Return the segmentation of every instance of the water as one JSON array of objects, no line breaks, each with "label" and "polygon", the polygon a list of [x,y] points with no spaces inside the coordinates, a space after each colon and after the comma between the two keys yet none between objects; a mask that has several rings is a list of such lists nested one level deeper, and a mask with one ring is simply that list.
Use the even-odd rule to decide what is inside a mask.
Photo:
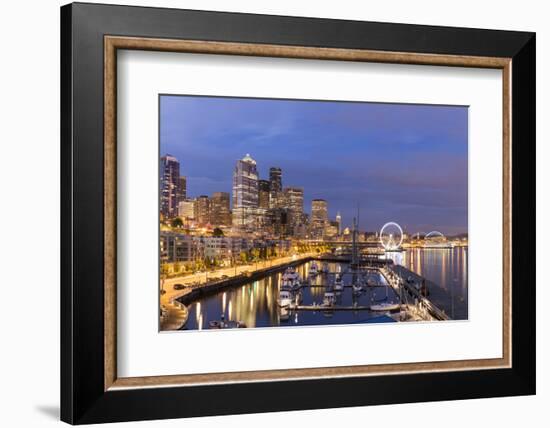
[{"label": "water", "polygon": [[[278,273],[260,280],[251,282],[204,298],[189,305],[189,318],[183,329],[208,329],[210,321],[220,320],[223,313],[225,321],[243,321],[247,327],[263,327],[344,324],[379,321],[381,314],[370,310],[324,311],[312,311],[308,310],[292,311],[279,308],[277,302],[282,273]],[[398,302],[398,297],[390,287],[369,287],[358,296],[354,296],[351,287],[345,287],[343,291],[337,294],[336,305],[351,306],[355,303],[359,306],[368,306],[379,301]],[[322,303],[325,289],[322,285],[333,282],[335,276],[319,274],[311,283],[318,286],[308,286],[302,287],[302,305],[310,305],[314,303]],[[367,273],[366,279],[371,279],[377,284],[386,284],[385,280],[378,272]],[[349,264],[329,263],[330,272],[348,271]],[[297,269],[302,278],[307,278],[310,262],[300,265]],[[345,273],[343,277],[345,285],[352,285],[354,275]]]},{"label": "water", "polygon": [[428,288],[431,293],[429,299],[454,319],[468,319],[468,247],[456,247],[452,249],[425,249],[421,248],[411,249],[400,252],[386,254],[397,264],[399,264],[425,278],[429,281]]},{"label": "water", "polygon": [[[242,321],[249,327],[281,327],[305,325],[323,325],[360,323],[378,320],[381,314],[367,310],[347,311],[288,311],[278,307],[277,302],[282,273],[277,273],[261,280],[255,281],[211,295],[189,305],[189,318],[183,329],[209,329],[209,321],[219,321],[223,315],[225,320]],[[453,249],[411,249],[401,252],[387,254],[394,262],[426,278],[431,301],[444,311],[454,320],[468,319],[468,247],[458,247]],[[355,303],[360,306],[368,306],[379,301],[397,302],[398,297],[390,287],[368,288],[358,296],[353,296],[352,289],[347,287],[337,297],[337,305],[351,306]],[[322,303],[325,287],[302,287],[303,305]],[[312,285],[325,285],[334,281],[334,275],[324,275],[320,274],[312,281]],[[330,272],[345,271],[349,269],[349,264],[329,263]],[[310,262],[298,266],[297,270],[302,278],[308,277]],[[386,284],[384,279],[379,273],[369,273],[367,277],[379,284]],[[350,285],[353,280],[352,274],[344,274],[344,285]]]}]

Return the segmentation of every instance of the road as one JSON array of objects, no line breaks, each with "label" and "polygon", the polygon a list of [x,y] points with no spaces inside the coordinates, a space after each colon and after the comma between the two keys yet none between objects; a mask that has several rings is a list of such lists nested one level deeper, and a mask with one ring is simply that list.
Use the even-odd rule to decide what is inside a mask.
[{"label": "road", "polygon": [[191,287],[187,287],[178,291],[173,288],[175,284],[189,285],[195,283],[205,286],[210,278],[219,278],[224,275],[231,277],[241,274],[247,271],[251,273],[255,271],[280,265],[294,261],[303,259],[317,255],[317,253],[306,253],[300,255],[283,257],[276,259],[268,260],[252,264],[224,268],[213,271],[198,273],[161,280],[160,288],[166,291],[160,298],[160,304],[166,313],[161,319],[161,330],[172,330],[179,329],[185,322],[187,318],[186,308],[173,300],[183,296],[191,291]]}]

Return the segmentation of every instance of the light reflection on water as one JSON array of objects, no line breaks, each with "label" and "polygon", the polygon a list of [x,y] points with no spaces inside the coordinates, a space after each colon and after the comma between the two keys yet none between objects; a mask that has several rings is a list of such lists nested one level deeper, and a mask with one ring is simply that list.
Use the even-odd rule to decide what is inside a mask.
[{"label": "light reflection on water", "polygon": [[[209,321],[219,321],[223,316],[226,321],[240,321],[245,323],[247,327],[260,327],[362,323],[381,314],[367,310],[347,311],[288,311],[280,309],[277,303],[282,274],[280,273],[211,295],[189,305],[189,318],[183,329],[209,329]],[[468,289],[467,262],[468,250],[464,246],[451,249],[413,249],[387,254],[393,261],[424,277],[429,281],[430,299],[454,319],[468,319]],[[386,298],[387,287],[366,288],[359,296],[354,296],[350,288],[346,288],[337,298],[337,305],[351,306],[355,304],[361,306],[368,306],[379,301],[397,302],[397,296],[391,288]],[[303,305],[322,303],[325,287],[302,287]],[[310,282],[314,285],[325,285],[333,282],[334,276],[320,274]],[[348,271],[349,264],[329,263],[330,272]],[[310,262],[296,267],[302,279],[308,277]],[[368,277],[380,284],[385,283],[384,277],[376,273],[369,273]],[[351,285],[354,279],[352,274],[344,274],[344,285]]]},{"label": "light reflection on water", "polygon": [[468,305],[468,247],[455,247],[451,249],[439,249],[419,248],[409,249],[402,252],[387,253],[386,257],[391,258],[393,261],[422,276],[442,289],[435,288],[430,299],[455,319],[467,319]]},{"label": "light reflection on water", "polygon": [[[260,280],[251,282],[216,294],[204,297],[199,301],[189,305],[189,317],[184,329],[191,329],[208,328],[210,321],[219,321],[223,316],[226,321],[243,321],[247,327],[260,327],[337,324],[360,323],[382,314],[367,310],[347,311],[287,311],[278,307],[279,288],[282,277],[282,273],[277,273]],[[380,301],[397,302],[397,296],[390,287],[374,287],[365,289],[359,296],[353,295],[351,288],[345,288],[341,293],[337,293],[337,304],[347,306],[367,306]],[[308,286],[302,287],[302,304],[322,303],[325,291],[324,285],[328,283],[332,284],[335,275],[324,275],[320,274],[311,281],[312,287]],[[330,272],[346,271],[349,265],[336,263],[329,263]],[[310,262],[296,267],[302,278],[308,278]],[[377,273],[369,273],[367,277],[379,284],[385,284],[384,278]],[[344,285],[350,285],[358,278],[350,274],[344,274]]]}]

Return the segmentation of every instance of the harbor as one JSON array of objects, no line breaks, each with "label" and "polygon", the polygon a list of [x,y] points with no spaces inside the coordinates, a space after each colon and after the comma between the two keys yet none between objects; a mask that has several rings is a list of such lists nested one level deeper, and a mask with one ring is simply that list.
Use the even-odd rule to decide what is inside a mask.
[{"label": "harbor", "polygon": [[[432,321],[458,319],[467,319],[467,312],[457,299],[452,288],[448,290],[402,265],[395,263],[392,258],[363,257],[358,265],[353,266],[350,257],[335,261],[323,255],[310,255],[299,259],[260,269],[247,275],[241,275],[187,290],[177,301],[187,309],[186,321],[180,323],[179,329],[197,330],[214,328],[277,327],[369,323],[382,322]],[[281,306],[281,293],[284,288],[284,276],[293,270],[301,282],[293,291],[289,288],[288,303]],[[340,287],[337,283],[338,277],[341,282]]]}]

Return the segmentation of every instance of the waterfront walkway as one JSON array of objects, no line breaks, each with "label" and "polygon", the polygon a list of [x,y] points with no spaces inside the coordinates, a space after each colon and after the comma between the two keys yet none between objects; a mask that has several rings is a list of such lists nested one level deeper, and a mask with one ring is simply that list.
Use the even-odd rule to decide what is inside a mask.
[{"label": "waterfront walkway", "polygon": [[189,313],[187,307],[176,300],[172,300],[172,301],[164,303],[162,308],[163,312],[160,319],[160,323],[161,331],[172,330],[177,330],[182,327],[186,323]]}]

